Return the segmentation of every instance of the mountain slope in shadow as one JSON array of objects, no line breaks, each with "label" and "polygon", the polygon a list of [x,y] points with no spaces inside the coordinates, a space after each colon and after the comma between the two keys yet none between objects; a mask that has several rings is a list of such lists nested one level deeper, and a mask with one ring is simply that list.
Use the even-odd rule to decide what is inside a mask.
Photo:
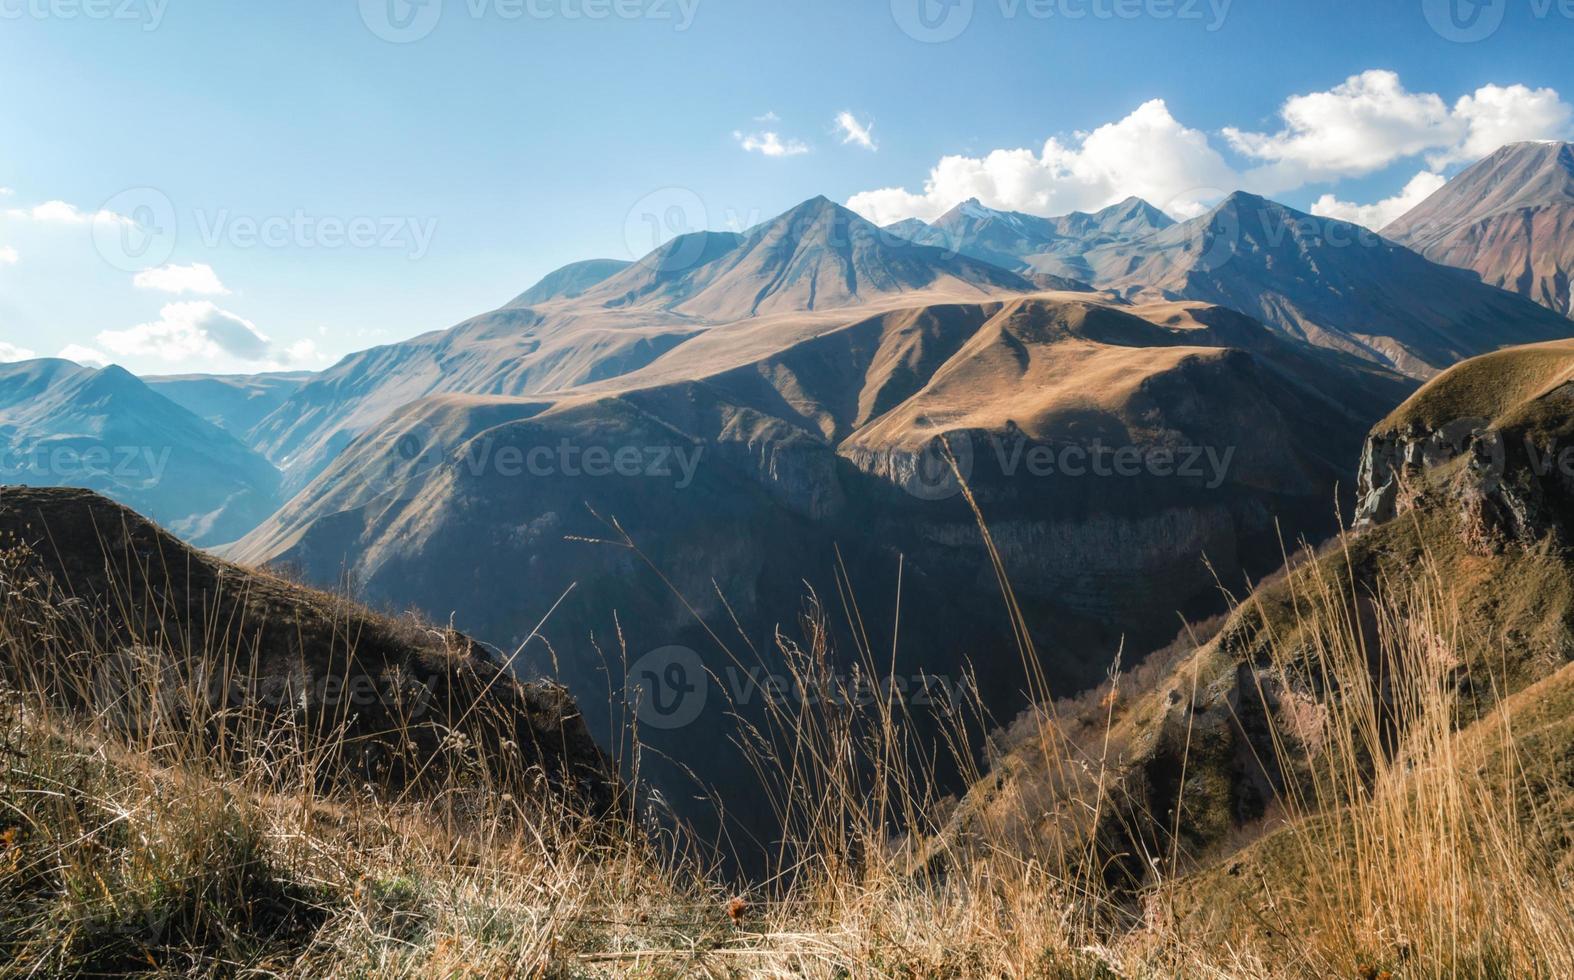
[{"label": "mountain slope in shadow", "polygon": [[86,368],[65,360],[47,359],[0,365],[0,483],[36,486],[78,486],[93,489],[147,514],[187,540],[204,546],[230,543],[259,525],[279,507],[280,476],[273,466],[229,434],[154,391],[151,387],[119,367]]}]

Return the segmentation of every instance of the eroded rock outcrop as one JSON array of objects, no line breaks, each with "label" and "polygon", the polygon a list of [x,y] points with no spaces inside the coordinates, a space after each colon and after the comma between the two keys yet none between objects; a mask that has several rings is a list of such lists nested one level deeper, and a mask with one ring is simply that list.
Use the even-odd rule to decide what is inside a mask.
[{"label": "eroded rock outcrop", "polygon": [[1451,505],[1459,510],[1467,539],[1479,553],[1514,543],[1529,545],[1559,531],[1574,499],[1574,410],[1574,348],[1564,342],[1498,352],[1456,367],[1419,392],[1375,428],[1363,447],[1358,473],[1358,500],[1355,527],[1362,531],[1402,516],[1423,505]]}]

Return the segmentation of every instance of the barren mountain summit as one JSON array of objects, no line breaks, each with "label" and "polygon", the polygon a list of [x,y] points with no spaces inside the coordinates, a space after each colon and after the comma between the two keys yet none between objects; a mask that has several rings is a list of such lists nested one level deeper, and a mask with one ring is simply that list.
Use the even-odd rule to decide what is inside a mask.
[{"label": "barren mountain summit", "polygon": [[1485,282],[1518,293],[1565,315],[1574,315],[1574,143],[1523,142],[1508,145],[1463,171],[1418,206],[1382,230],[1384,235],[1421,252],[1432,260],[1477,272]]},{"label": "barren mountain summit", "polygon": [[610,306],[663,309],[710,321],[730,321],[758,315],[862,305],[883,297],[926,290],[977,299],[992,293],[1031,291],[1031,284],[1004,269],[936,247],[917,244],[882,229],[822,196],[806,202],[743,235],[704,232],[675,239],[630,269],[610,279],[584,296],[586,301]]}]

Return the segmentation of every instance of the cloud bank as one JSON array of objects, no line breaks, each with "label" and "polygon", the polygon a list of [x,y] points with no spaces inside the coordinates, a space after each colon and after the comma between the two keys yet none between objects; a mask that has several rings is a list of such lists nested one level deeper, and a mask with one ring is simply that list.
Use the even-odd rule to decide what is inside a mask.
[{"label": "cloud bank", "polygon": [[[1574,110],[1554,89],[1487,85],[1448,104],[1439,94],[1409,92],[1394,71],[1373,70],[1353,76],[1329,90],[1291,96],[1279,107],[1279,126],[1266,132],[1225,126],[1216,140],[1176,119],[1162,98],[1145,102],[1124,118],[1066,138],[1050,137],[1040,150],[1000,148],[979,156],[946,155],[931,170],[920,192],[891,186],[853,194],[847,206],[882,225],[912,217],[930,221],[961,201],[974,196],[987,206],[1042,215],[1095,210],[1134,194],[1179,217],[1192,217],[1236,188],[1273,195],[1315,184],[1371,175],[1408,158],[1423,157],[1431,175],[1449,165],[1476,160],[1507,142],[1574,136]],[[1351,204],[1325,194],[1326,210],[1380,220],[1427,185],[1419,174],[1397,197],[1369,205]]]},{"label": "cloud bank", "polygon": [[1380,230],[1418,205],[1445,184],[1445,178],[1441,174],[1423,171],[1414,176],[1397,195],[1369,205],[1361,205],[1340,200],[1330,193],[1322,195],[1311,207],[1311,213],[1361,225],[1373,230]]},{"label": "cloud bank", "polygon": [[0,363],[30,360],[37,356],[34,351],[5,341],[0,340]]},{"label": "cloud bank", "polygon": [[195,263],[187,266],[167,265],[141,271],[134,276],[133,283],[136,288],[179,294],[190,293],[200,295],[227,295],[231,291],[224,286],[211,266],[204,263]]},{"label": "cloud bank", "polygon": [[285,348],[275,344],[250,321],[204,300],[166,304],[162,309],[158,320],[119,331],[105,331],[97,335],[97,342],[114,354],[129,357],[153,359],[177,364],[197,360],[229,359],[258,367],[280,368],[312,363],[321,358],[314,345],[309,339]]}]

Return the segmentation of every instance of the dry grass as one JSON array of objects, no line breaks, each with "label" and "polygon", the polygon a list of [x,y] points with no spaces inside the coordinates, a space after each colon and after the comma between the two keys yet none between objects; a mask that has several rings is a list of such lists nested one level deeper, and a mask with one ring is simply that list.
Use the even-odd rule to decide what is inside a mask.
[{"label": "dry grass", "polygon": [[1274,711],[1268,727],[1274,763],[1284,774],[1282,826],[1225,863],[1155,894],[1155,905],[1172,928],[1206,930],[1221,942],[1303,975],[1422,977],[1557,977],[1574,975],[1574,897],[1547,824],[1568,817],[1550,808],[1571,745],[1565,740],[1547,744],[1522,743],[1515,732],[1525,705],[1509,697],[1510,660],[1462,614],[1457,587],[1436,563],[1427,560],[1399,579],[1385,581],[1370,595],[1351,595],[1347,581],[1315,563],[1293,578],[1294,624],[1271,638],[1255,687]]},{"label": "dry grass", "polygon": [[[959,845],[945,834],[954,803],[939,792],[942,756],[974,778],[976,704],[941,705],[942,739],[918,744],[916,720],[898,699],[840,697],[847,659],[880,677],[880,650],[832,651],[822,612],[812,605],[798,638],[779,641],[799,690],[822,695],[773,705],[763,724],[737,736],[753,748],[758,789],[774,803],[785,832],[765,878],[741,886],[638,820],[590,825],[554,799],[505,793],[496,747],[471,747],[468,766],[451,766],[443,785],[417,799],[316,779],[332,747],[259,719],[229,719],[228,754],[212,745],[213,720],[169,710],[166,671],[127,669],[114,685],[84,684],[63,701],[48,615],[9,584],[0,614],[0,790],[0,976],[150,975],[496,977],[1574,977],[1574,902],[1544,848],[1551,814],[1538,812],[1548,752],[1567,753],[1568,744],[1521,746],[1509,700],[1501,699],[1442,568],[1423,566],[1369,596],[1351,597],[1346,581],[1315,562],[1289,578],[1295,626],[1269,642],[1257,676],[1273,686],[1272,749],[1285,780],[1278,828],[1220,865],[1175,875],[1175,854],[1145,854],[1152,872],[1138,887],[1104,873],[1121,855],[1097,832],[1120,766],[1097,731],[1051,710],[1031,714],[1012,735],[1058,786],[1077,785],[1085,812],[1046,813],[1044,798],[1018,798],[1019,813]],[[1075,714],[1112,713],[1123,686],[1119,675]],[[1014,828],[1048,821],[1053,847],[1023,848]],[[1020,628],[1022,667],[1046,704],[1035,653]],[[1160,842],[1173,815],[1146,814]],[[1021,619],[999,566],[1008,615]],[[121,651],[71,651],[112,663]]]}]

